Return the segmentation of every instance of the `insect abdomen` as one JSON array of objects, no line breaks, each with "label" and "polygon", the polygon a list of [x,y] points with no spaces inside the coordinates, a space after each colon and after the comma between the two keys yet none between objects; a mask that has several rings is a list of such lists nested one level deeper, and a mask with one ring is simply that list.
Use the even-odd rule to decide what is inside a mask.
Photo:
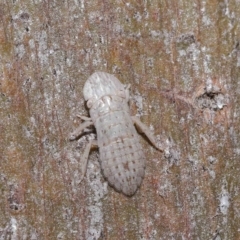
[{"label": "insect abdomen", "polygon": [[100,117],[99,117],[95,123],[95,126],[97,131],[99,151],[100,151],[100,160],[104,175],[107,179],[110,185],[114,187],[119,191],[127,195],[133,195],[137,189],[140,185],[144,176],[145,162],[145,157],[140,144],[139,141],[138,135],[134,127],[130,116],[128,112],[121,110],[123,111],[114,111]]}]

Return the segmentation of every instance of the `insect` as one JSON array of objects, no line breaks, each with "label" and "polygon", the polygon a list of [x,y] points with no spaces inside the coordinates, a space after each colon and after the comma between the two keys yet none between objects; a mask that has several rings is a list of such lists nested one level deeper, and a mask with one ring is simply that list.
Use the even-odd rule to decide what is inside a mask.
[{"label": "insect", "polygon": [[83,91],[84,98],[89,109],[90,117],[79,116],[85,121],[70,135],[70,140],[73,140],[79,137],[88,127],[92,125],[95,127],[97,135],[97,140],[90,140],[87,145],[82,156],[83,168],[83,177],[86,171],[88,157],[92,146],[98,146],[100,154],[100,164],[105,178],[107,179],[108,183],[118,191],[128,196],[132,196],[141,184],[144,177],[145,169],[145,156],[139,140],[139,136],[134,126],[135,124],[139,131],[144,133],[151,143],[158,149],[162,151],[157,145],[154,137],[146,125],[145,125],[136,117],[130,115],[130,110],[128,105],[129,99],[129,89],[130,85],[126,86],[121,83],[116,77],[110,74],[102,72],[94,72],[87,80],[84,86]]}]

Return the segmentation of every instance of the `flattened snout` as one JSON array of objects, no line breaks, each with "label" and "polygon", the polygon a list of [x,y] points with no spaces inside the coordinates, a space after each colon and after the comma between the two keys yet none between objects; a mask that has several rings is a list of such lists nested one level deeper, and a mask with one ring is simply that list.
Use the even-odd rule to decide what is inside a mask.
[{"label": "flattened snout", "polygon": [[124,91],[124,85],[114,76],[110,74],[103,72],[95,72],[88,78],[85,84],[83,89],[84,99],[87,101],[92,98],[95,99],[99,99],[104,96],[107,95],[117,95],[118,92],[122,90]]}]

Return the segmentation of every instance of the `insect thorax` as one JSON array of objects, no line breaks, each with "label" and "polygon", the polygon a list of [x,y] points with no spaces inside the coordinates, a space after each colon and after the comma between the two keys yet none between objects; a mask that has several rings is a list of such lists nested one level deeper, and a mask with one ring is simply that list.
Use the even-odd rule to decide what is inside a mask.
[{"label": "insect thorax", "polygon": [[130,113],[127,100],[125,98],[115,95],[107,95],[105,96],[104,96],[98,100],[95,101],[89,110],[91,118],[94,123],[94,126],[98,118],[107,117],[107,115],[108,115],[114,112],[123,111],[130,115]]}]

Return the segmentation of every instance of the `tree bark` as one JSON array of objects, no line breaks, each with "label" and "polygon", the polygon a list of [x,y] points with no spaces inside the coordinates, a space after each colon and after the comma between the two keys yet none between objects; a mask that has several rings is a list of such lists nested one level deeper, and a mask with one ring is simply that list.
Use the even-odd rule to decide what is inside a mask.
[{"label": "tree bark", "polygon": [[[239,146],[240,58],[239,42],[240,36],[240,2],[236,0],[228,1],[165,1],[161,0],[137,1],[88,1],[80,0],[56,1],[36,0],[16,1],[0,0],[0,82],[0,185],[1,189],[0,206],[0,239],[131,239],[240,239],[240,199],[239,190],[240,150]],[[92,151],[88,163],[86,175],[81,183],[82,173],[81,157],[86,139],[72,142],[68,141],[69,133],[80,124],[77,114],[88,115],[81,90],[87,78],[95,71],[104,71],[115,75],[123,84],[131,84],[131,109],[133,115],[137,115],[153,130],[158,141],[165,149],[164,153],[159,152],[142,137],[141,143],[147,158],[145,177],[140,189],[130,199],[109,187],[101,172],[98,151]]]}]

